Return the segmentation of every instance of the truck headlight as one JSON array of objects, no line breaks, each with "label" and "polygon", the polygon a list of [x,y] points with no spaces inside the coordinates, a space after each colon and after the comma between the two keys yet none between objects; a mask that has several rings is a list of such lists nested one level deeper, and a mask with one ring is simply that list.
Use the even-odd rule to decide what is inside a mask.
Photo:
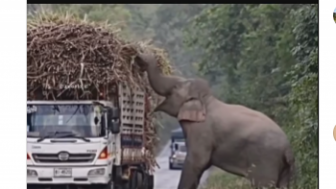
[{"label": "truck headlight", "polygon": [[88,176],[95,176],[104,175],[105,173],[105,168],[98,168],[100,169],[95,169],[91,170],[88,172]]},{"label": "truck headlight", "polygon": [[37,172],[35,170],[27,169],[27,176],[31,177],[35,177],[38,176]]}]

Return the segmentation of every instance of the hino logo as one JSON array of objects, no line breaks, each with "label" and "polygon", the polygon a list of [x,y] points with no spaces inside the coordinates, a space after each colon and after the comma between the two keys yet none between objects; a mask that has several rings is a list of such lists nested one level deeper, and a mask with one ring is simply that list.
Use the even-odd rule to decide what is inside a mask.
[{"label": "hino logo", "polygon": [[69,153],[65,152],[60,152],[58,155],[59,160],[62,161],[67,161],[69,158]]}]

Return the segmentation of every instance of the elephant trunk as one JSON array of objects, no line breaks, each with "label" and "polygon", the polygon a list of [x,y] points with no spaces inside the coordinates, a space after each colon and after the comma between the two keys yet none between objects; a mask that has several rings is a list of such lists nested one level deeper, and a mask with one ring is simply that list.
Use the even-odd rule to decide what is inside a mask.
[{"label": "elephant trunk", "polygon": [[181,77],[175,76],[169,76],[162,74],[161,70],[159,68],[156,63],[150,63],[147,68],[147,72],[149,83],[151,87],[158,95],[165,96],[169,95],[174,86],[180,82],[185,81],[186,79]]}]

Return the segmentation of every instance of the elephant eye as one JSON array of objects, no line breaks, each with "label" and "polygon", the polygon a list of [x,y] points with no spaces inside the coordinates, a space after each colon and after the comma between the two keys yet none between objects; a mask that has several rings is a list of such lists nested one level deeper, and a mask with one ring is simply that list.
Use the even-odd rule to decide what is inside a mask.
[{"label": "elephant eye", "polygon": [[177,84],[173,86],[172,90],[177,90],[180,86],[181,85]]}]

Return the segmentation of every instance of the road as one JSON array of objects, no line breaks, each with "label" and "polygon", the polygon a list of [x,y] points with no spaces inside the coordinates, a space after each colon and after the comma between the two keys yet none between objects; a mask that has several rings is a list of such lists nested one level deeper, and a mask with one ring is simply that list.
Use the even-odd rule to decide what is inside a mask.
[{"label": "road", "polygon": [[[178,183],[180,178],[181,172],[180,170],[169,170],[169,159],[170,151],[169,144],[167,144],[163,149],[156,159],[159,165],[160,165],[160,170],[158,167],[155,173],[155,183],[154,181],[155,186],[154,189],[177,189]],[[208,172],[205,172],[202,177],[201,182],[200,180],[200,185],[204,184],[204,182],[208,176]]]}]

